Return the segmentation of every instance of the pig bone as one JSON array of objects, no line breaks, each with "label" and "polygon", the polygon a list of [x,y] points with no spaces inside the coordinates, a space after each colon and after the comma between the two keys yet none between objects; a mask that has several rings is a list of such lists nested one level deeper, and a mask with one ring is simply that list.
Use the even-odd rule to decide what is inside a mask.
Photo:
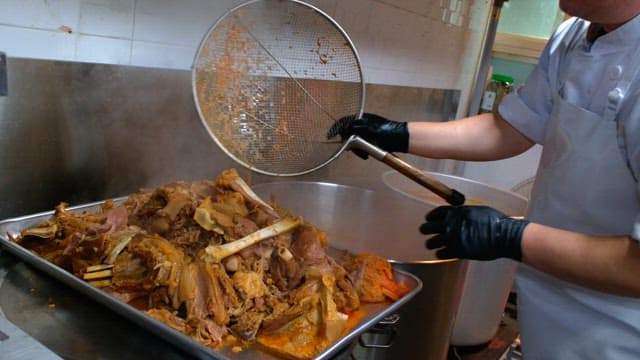
[{"label": "pig bone", "polygon": [[230,184],[232,189],[242,194],[247,198],[260,205],[264,210],[268,212],[270,216],[278,217],[278,216],[274,209],[267,203],[260,198],[241,177],[237,176],[238,177],[234,177],[233,182]]},{"label": "pig bone", "polygon": [[221,245],[208,245],[205,250],[204,261],[219,262],[223,259],[236,253],[260,241],[285,233],[294,229],[303,223],[302,219],[287,218],[285,219],[259,230],[240,239]]},{"label": "pig bone", "polygon": [[282,246],[277,249],[277,253],[279,257],[283,259],[284,261],[288,261],[292,259],[293,257],[293,255],[286,247]]}]

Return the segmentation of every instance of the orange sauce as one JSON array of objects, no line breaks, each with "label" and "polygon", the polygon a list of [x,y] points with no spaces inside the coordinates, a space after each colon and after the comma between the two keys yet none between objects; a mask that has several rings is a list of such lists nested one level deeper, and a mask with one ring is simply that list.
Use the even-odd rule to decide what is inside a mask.
[{"label": "orange sauce", "polygon": [[[264,346],[268,347],[266,351],[273,351],[273,349],[282,349],[284,352],[277,355],[296,358],[313,358],[330,344],[326,338],[309,333],[308,328],[304,329],[295,329],[281,333],[275,333],[258,336],[258,342]],[[348,314],[347,324],[341,336],[346,336],[364,317],[366,312],[362,307]],[[291,338],[292,334],[298,334],[307,338],[302,341],[296,341],[295,356],[287,351],[291,346]]]},{"label": "orange sauce", "polygon": [[366,312],[364,308],[360,307],[360,308],[348,314],[349,316],[348,320],[347,321],[347,325],[342,335],[345,336],[363,319],[366,314]]},{"label": "orange sauce", "polygon": [[128,302],[128,304],[139,310],[144,311],[145,311],[149,310],[148,297],[146,296],[141,296],[133,299]]}]

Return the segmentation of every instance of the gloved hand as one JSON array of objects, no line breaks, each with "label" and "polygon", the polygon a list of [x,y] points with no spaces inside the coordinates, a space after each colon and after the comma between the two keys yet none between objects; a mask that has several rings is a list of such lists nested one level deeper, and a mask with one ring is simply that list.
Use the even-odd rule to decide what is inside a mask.
[{"label": "gloved hand", "polygon": [[426,215],[426,223],[421,225],[420,232],[424,234],[438,234],[427,240],[426,245],[427,249],[440,249],[436,251],[437,258],[461,258],[479,260],[490,260],[505,257],[520,261],[522,257],[521,245],[523,231],[530,221],[513,219],[495,209],[485,206],[442,206],[433,210]]},{"label": "gloved hand", "polygon": [[[329,139],[335,137],[338,133],[343,141],[347,140],[351,135],[357,135],[378,147],[388,152],[407,152],[409,144],[409,134],[406,122],[396,122],[374,114],[364,113],[362,118],[355,119],[355,116],[347,116],[340,119],[329,129],[327,136]],[[366,153],[354,151],[357,155],[366,159],[367,157]]]}]

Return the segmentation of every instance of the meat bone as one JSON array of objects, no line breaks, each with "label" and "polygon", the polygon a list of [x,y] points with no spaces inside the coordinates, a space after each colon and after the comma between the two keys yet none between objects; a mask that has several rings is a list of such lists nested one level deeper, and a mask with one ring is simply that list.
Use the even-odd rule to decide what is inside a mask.
[{"label": "meat bone", "polygon": [[231,189],[240,193],[249,201],[260,207],[264,210],[270,215],[277,218],[279,216],[274,209],[267,203],[258,196],[251,188],[239,175],[235,170],[230,171],[225,171],[222,178],[226,180],[224,184],[231,188]]},{"label": "meat bone", "polygon": [[[293,218],[289,217],[263,228],[240,239],[221,245],[210,245],[205,248],[204,260],[210,262],[219,262],[225,258],[261,241],[293,230],[303,224],[302,218]],[[102,264],[88,267],[83,275],[83,279],[87,280],[91,284],[98,287],[108,286],[110,283],[110,279],[113,275],[113,264]],[[284,253],[288,253],[287,249]]]},{"label": "meat bone", "polygon": [[210,245],[206,247],[203,259],[206,261],[217,262],[263,240],[288,232],[300,226],[304,221],[300,218],[286,218],[271,225],[261,229],[242,238],[222,245]]}]

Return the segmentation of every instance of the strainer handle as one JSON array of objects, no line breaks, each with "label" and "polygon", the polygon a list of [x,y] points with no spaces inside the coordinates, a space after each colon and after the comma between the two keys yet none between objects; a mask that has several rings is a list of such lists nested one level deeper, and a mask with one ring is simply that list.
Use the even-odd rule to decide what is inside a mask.
[{"label": "strainer handle", "polygon": [[465,201],[465,196],[461,193],[454,189],[450,188],[444,184],[428,176],[422,171],[412,166],[390,153],[387,153],[381,161],[418,183],[424,186],[439,196],[452,205],[463,205]]},{"label": "strainer handle", "polygon": [[421,185],[432,191],[450,204],[456,206],[464,204],[466,199],[464,195],[456,190],[451,188],[439,181],[430,177],[423,171],[413,166],[394,155],[379,148],[359,137],[355,135],[349,138],[346,148],[351,149],[358,149],[366,152],[371,156],[384,163]]}]

